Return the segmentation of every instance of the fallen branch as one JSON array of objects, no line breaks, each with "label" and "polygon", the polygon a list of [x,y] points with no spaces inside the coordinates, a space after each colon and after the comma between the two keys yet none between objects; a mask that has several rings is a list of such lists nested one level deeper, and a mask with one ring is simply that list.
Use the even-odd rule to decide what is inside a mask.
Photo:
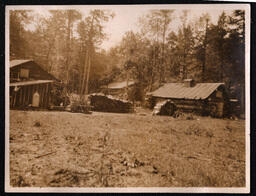
[{"label": "fallen branch", "polygon": [[48,153],[34,157],[36,158],[40,158],[45,156],[50,155],[54,153],[56,153],[56,151]]},{"label": "fallen branch", "polygon": [[187,157],[183,157],[189,159],[194,159],[204,161],[213,161],[210,159],[197,157],[195,156],[185,156]]}]

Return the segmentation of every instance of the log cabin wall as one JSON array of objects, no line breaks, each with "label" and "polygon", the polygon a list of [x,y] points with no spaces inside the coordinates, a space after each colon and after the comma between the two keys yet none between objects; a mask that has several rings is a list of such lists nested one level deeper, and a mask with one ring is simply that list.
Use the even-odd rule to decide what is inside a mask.
[{"label": "log cabin wall", "polygon": [[52,87],[52,83],[58,81],[54,76],[46,71],[38,64],[32,60],[11,60],[10,63],[10,108],[21,108],[19,109],[25,108],[32,104],[33,94],[37,91],[39,95],[40,100],[39,101],[39,108],[48,108],[50,103],[51,98],[51,94],[50,92]]},{"label": "log cabin wall", "polygon": [[153,101],[155,103],[166,100],[171,100],[176,106],[178,110],[180,110],[188,112],[194,112],[199,113],[201,114],[205,112],[203,111],[206,105],[205,101],[203,100],[191,100],[179,99],[165,98],[155,97]]},{"label": "log cabin wall", "polygon": [[202,99],[196,100],[198,99],[178,99],[170,98],[156,97],[152,97],[151,101],[151,105],[153,106],[157,103],[166,100],[170,100],[176,105],[177,109],[186,112],[194,112],[203,115],[211,115],[217,117],[222,117],[228,115],[228,109],[227,107],[228,97],[224,89],[225,88],[217,88],[215,92],[211,94],[208,98],[203,100]]},{"label": "log cabin wall", "polygon": [[10,90],[10,108],[20,108],[29,106],[32,102],[33,95],[36,91],[39,93],[40,97],[39,108],[43,108],[47,109],[49,107],[50,101],[50,97],[51,83],[43,83],[45,84],[40,84],[26,85],[18,87],[20,89],[16,92],[14,91],[14,87],[11,87]]}]

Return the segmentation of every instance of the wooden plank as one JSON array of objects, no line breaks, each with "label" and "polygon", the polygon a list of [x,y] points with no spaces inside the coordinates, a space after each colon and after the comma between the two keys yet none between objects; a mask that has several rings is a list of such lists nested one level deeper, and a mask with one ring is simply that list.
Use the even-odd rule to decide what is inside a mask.
[{"label": "wooden plank", "polygon": [[43,85],[40,84],[39,86],[40,94],[40,107],[43,107]]},{"label": "wooden plank", "polygon": [[17,93],[14,93],[13,108],[14,108],[16,104],[17,97]]},{"label": "wooden plank", "polygon": [[40,107],[43,107],[43,95],[42,97],[43,94],[42,89],[43,91],[43,87],[42,86],[44,85],[40,84],[39,87],[40,103]]},{"label": "wooden plank", "polygon": [[49,88],[50,90],[49,85],[47,82],[46,87],[46,93],[45,97],[46,95],[46,100],[45,102],[47,109],[49,105]]},{"label": "wooden plank", "polygon": [[44,86],[46,85],[42,84],[40,85],[41,95],[41,107],[45,108],[44,107]]},{"label": "wooden plank", "polygon": [[41,95],[40,88],[40,84],[37,84],[36,86],[38,94],[39,94],[39,108],[41,105]]},{"label": "wooden plank", "polygon": [[24,87],[21,87],[20,91],[21,91],[20,99],[21,101],[20,106],[23,106],[23,102],[24,92]]},{"label": "wooden plank", "polygon": [[15,104],[16,100],[16,94],[14,90],[14,88],[13,86],[11,93],[12,91],[12,99],[11,108],[13,108]]},{"label": "wooden plank", "polygon": [[23,105],[22,104],[22,98],[23,92],[23,88],[20,88],[19,91],[19,106]]},{"label": "wooden plank", "polygon": [[27,90],[27,86],[25,86],[23,87],[24,93],[23,91],[22,105],[24,106],[28,105],[26,103],[26,96]]},{"label": "wooden plank", "polygon": [[13,108],[12,107],[14,96],[14,94],[12,90],[11,89],[13,88],[8,88],[10,89],[9,94],[10,92],[10,99],[11,97],[9,104],[9,108]]},{"label": "wooden plank", "polygon": [[42,84],[41,87],[41,92],[42,92],[41,96],[42,100],[41,99],[42,103],[42,107],[44,108],[44,96],[45,88],[45,84]]},{"label": "wooden plank", "polygon": [[27,99],[28,106],[30,104],[31,90],[31,86],[28,86]]},{"label": "wooden plank", "polygon": [[39,107],[43,106],[42,105],[42,90],[41,86],[43,85],[39,84],[38,86],[39,100]]},{"label": "wooden plank", "polygon": [[32,105],[34,91],[34,85],[32,85],[31,88],[31,93],[30,91],[31,95],[30,98],[30,102]]},{"label": "wooden plank", "polygon": [[47,108],[47,85],[49,84],[45,84],[44,87],[44,108]]},{"label": "wooden plank", "polygon": [[50,83],[48,83],[46,87],[46,106],[48,109],[50,102],[50,100],[49,102],[51,94],[50,93]]},{"label": "wooden plank", "polygon": [[24,86],[24,90],[23,99],[23,105],[26,106],[27,106],[26,100],[27,90],[28,87],[26,86]]},{"label": "wooden plank", "polygon": [[49,83],[48,85],[47,98],[47,103],[48,101],[47,105],[49,106],[50,105],[52,101],[51,92],[52,87],[52,83]]},{"label": "wooden plank", "polygon": [[45,92],[46,84],[43,84],[42,87],[42,107],[45,108]]},{"label": "wooden plank", "polygon": [[36,85],[37,87],[37,91],[39,95],[39,109],[41,106],[41,90],[40,92],[41,88],[40,90],[40,84]]},{"label": "wooden plank", "polygon": [[31,90],[31,86],[29,84],[28,88],[26,100],[28,105],[30,104]]}]

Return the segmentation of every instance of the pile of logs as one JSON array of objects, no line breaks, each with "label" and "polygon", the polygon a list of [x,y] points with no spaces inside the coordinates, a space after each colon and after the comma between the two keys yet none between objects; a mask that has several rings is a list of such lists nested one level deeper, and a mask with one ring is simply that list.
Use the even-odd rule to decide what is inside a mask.
[{"label": "pile of logs", "polygon": [[93,110],[96,111],[107,112],[126,113],[133,112],[133,105],[132,103],[128,101],[115,98],[111,96],[104,95],[104,94],[99,93],[97,94],[92,94],[89,96],[90,104],[91,105]]},{"label": "pile of logs", "polygon": [[88,105],[83,105],[75,103],[73,103],[70,108],[70,111],[74,113],[82,113],[89,114],[93,113],[91,111],[91,107]]},{"label": "pile of logs", "polygon": [[165,101],[158,102],[155,106],[153,110],[153,115],[167,115],[172,116],[174,113],[176,109],[176,107],[173,102],[169,100],[165,100]]}]

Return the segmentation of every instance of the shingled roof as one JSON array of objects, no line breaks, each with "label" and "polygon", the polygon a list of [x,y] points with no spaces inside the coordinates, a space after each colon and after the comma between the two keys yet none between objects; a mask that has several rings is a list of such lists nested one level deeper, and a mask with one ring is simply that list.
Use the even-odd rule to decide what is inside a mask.
[{"label": "shingled roof", "polygon": [[221,86],[224,86],[224,83],[197,83],[195,86],[191,87],[187,87],[183,84],[185,83],[166,83],[166,84],[155,91],[154,91],[150,93],[149,94],[155,97],[167,98],[180,99],[194,99],[198,100],[201,99],[205,99],[209,97],[213,92]]}]

